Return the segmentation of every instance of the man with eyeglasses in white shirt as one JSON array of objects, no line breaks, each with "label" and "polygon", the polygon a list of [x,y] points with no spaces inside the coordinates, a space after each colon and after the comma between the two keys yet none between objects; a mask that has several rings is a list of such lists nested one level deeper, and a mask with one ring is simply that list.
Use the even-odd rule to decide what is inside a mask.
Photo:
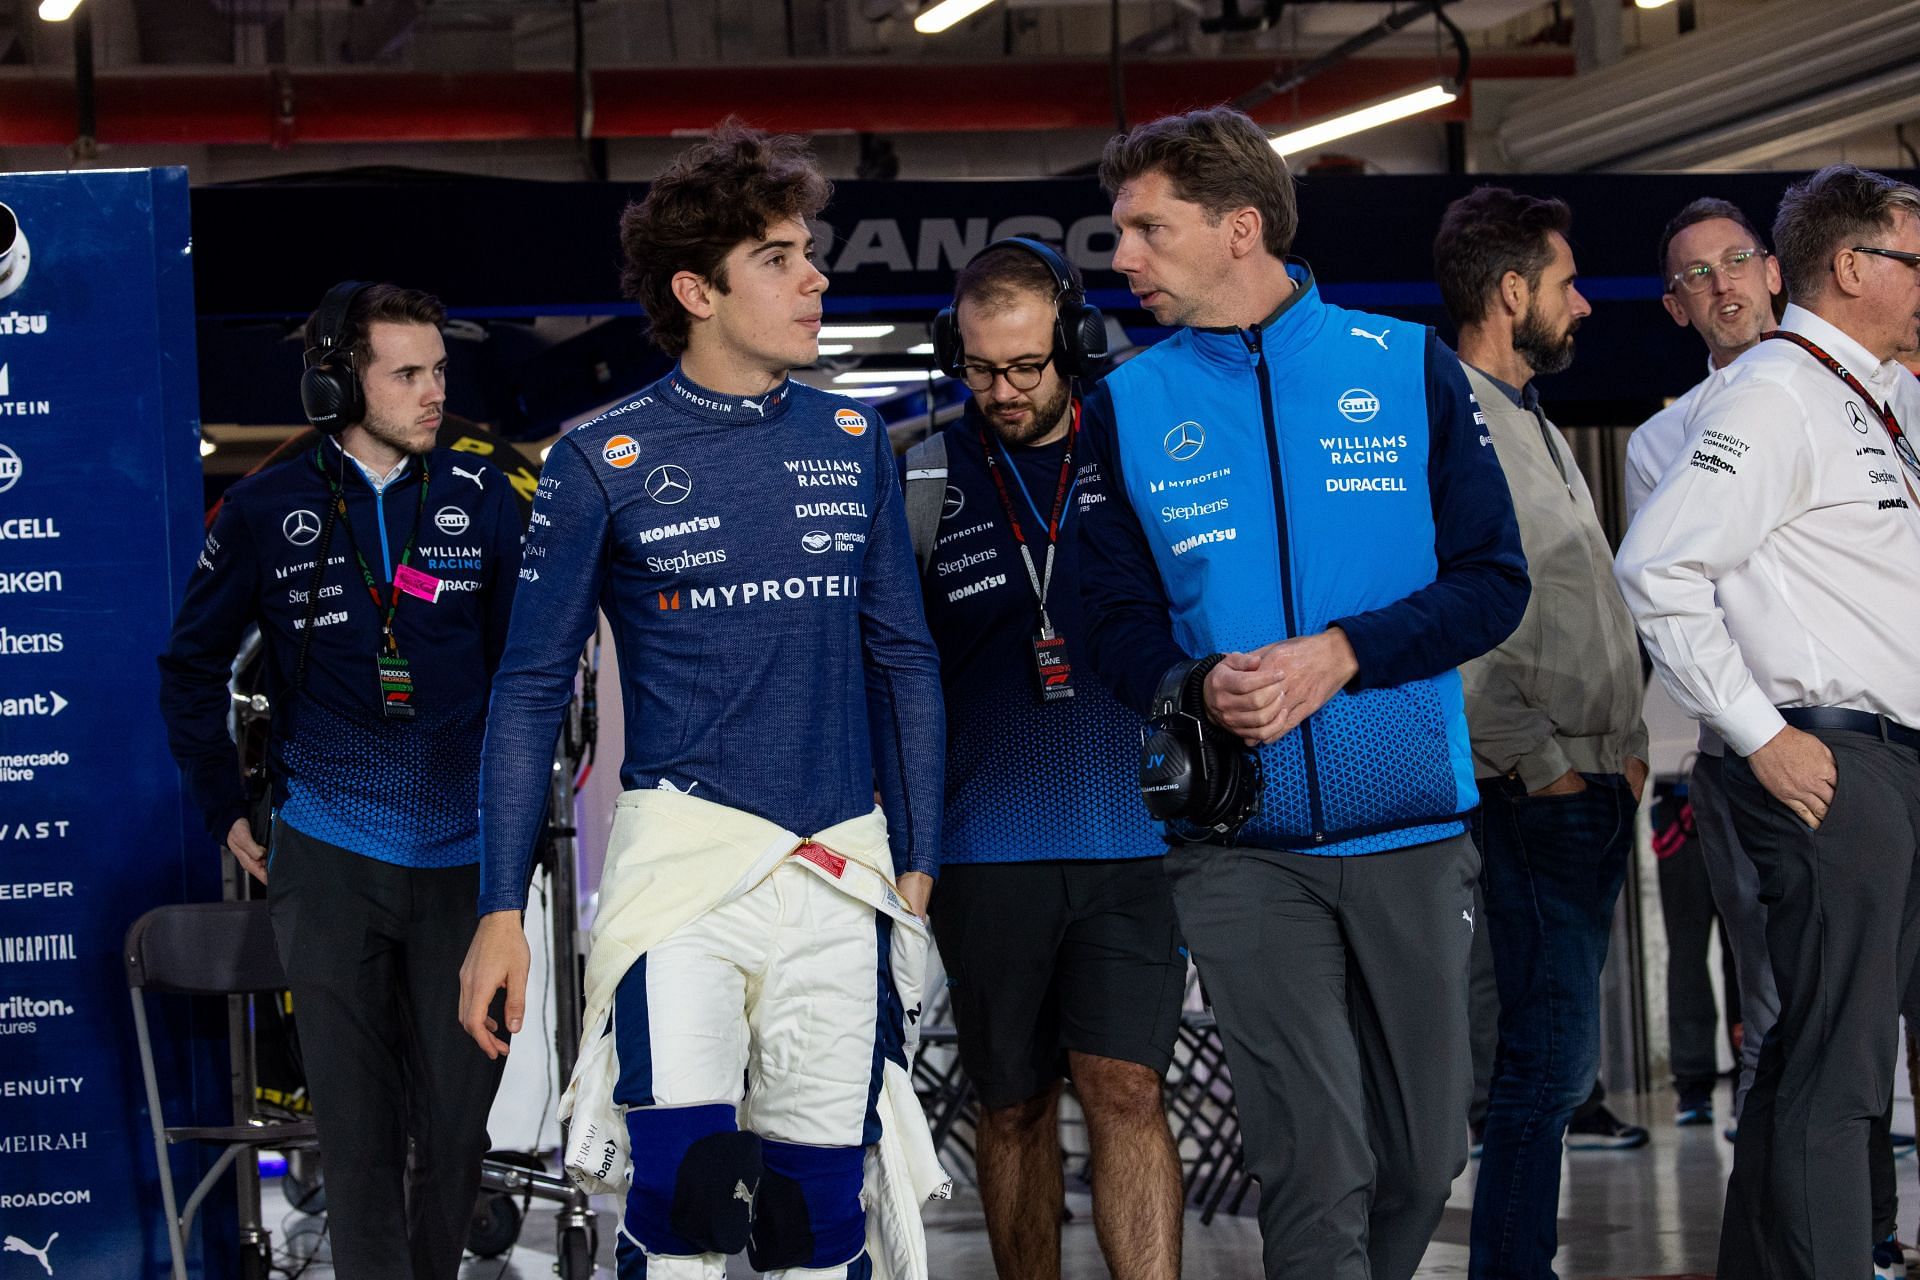
[{"label": "man with eyeglasses in white shirt", "polygon": [[1655,487],[1623,541],[1615,572],[1655,664],[1679,703],[1726,740],[1725,782],[1739,838],[1759,869],[1770,960],[1782,1002],[1742,1113],[1722,1235],[1719,1275],[1791,1277],[1866,1274],[1870,1261],[1869,1129],[1891,1100],[1897,1013],[1920,943],[1920,669],[1911,660],[1911,639],[1920,622],[1920,462],[1901,430],[1909,393],[1894,355],[1920,343],[1920,190],[1853,166],[1834,165],[1786,191],[1774,228],[1775,249],[1790,299],[1779,334],[1710,379],[1687,418],[1687,457]]},{"label": "man with eyeglasses in white shirt", "polygon": [[[1660,259],[1666,287],[1660,302],[1677,325],[1695,329],[1708,349],[1707,377],[1639,427],[1628,440],[1625,485],[1627,513],[1630,522],[1663,476],[1686,456],[1687,423],[1697,401],[1715,382],[1712,375],[1754,347],[1776,324],[1774,298],[1783,292],[1779,266],[1744,213],[1727,200],[1704,196],[1688,204],[1667,224],[1660,242]],[[1765,912],[1760,902],[1758,872],[1738,843],[1722,780],[1723,744],[1704,724],[1688,788],[1701,850],[1726,945],[1732,950],[1739,988],[1742,1035],[1732,1115],[1735,1124],[1752,1081],[1764,1036],[1778,1015],[1779,1000],[1767,958]],[[1680,1123],[1696,1115],[1712,1120],[1711,1083],[1718,1063],[1684,1064],[1676,1045],[1675,1073]],[[1708,1025],[1704,1048],[1711,1054],[1714,1040]]]}]

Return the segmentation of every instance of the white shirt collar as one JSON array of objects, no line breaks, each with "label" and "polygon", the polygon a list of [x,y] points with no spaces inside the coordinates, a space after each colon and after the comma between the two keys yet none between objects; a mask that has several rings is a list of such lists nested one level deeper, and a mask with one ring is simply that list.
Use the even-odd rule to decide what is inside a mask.
[{"label": "white shirt collar", "polygon": [[352,461],[376,493],[380,493],[404,474],[410,461],[405,455],[394,467],[383,475],[378,474],[364,462],[345,450],[337,438],[329,437],[330,441],[343,455]]},{"label": "white shirt collar", "polygon": [[1864,383],[1871,385],[1883,394],[1890,389],[1890,371],[1899,368],[1893,361],[1880,362],[1862,344],[1830,322],[1811,311],[1796,304],[1788,304],[1779,323],[1781,328],[1801,335],[1824,349]]}]

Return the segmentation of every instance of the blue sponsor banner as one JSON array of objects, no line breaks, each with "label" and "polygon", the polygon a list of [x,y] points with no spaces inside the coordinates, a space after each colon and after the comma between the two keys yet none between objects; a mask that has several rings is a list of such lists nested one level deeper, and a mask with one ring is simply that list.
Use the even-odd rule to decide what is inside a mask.
[{"label": "blue sponsor banner", "polygon": [[[157,904],[219,897],[218,856],[186,801],[157,710],[159,654],[202,538],[191,249],[185,169],[0,175],[0,1238],[0,1279],[164,1276],[169,1263],[153,1148],[120,948],[129,923]],[[224,1010],[190,1021],[178,996],[153,1001],[163,1097],[171,1124],[228,1122]],[[207,1261],[193,1248],[195,1275],[231,1275],[232,1195],[218,1192],[209,1204]],[[174,1153],[175,1175],[191,1188],[206,1157],[187,1147]]]}]

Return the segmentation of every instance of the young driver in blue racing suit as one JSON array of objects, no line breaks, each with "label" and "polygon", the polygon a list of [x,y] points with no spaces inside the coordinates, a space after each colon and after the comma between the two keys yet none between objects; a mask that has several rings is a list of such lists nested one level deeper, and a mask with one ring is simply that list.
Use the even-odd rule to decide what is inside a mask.
[{"label": "young driver in blue racing suit", "polygon": [[[528,960],[519,917],[554,744],[582,646],[604,610],[619,654],[626,732],[622,795],[602,882],[602,917],[612,895],[632,900],[644,943],[598,919],[588,977],[590,1050],[597,1039],[594,966],[625,941],[639,954],[620,972],[607,1023],[619,1063],[611,1101],[623,1117],[632,1170],[619,1251],[622,1280],[720,1280],[727,1254],[746,1246],[755,1269],[794,1280],[858,1280],[871,1275],[861,1197],[863,1149],[876,1138],[883,1058],[897,1058],[903,1012],[888,980],[890,950],[921,925],[937,864],[942,803],[943,701],[886,429],[860,403],[790,381],[787,370],[815,361],[826,280],[815,265],[808,225],[830,193],[801,144],[726,125],[667,169],[622,219],[627,291],[646,306],[655,343],[680,361],[665,378],[557,441],[543,470],[483,756],[481,923],[463,973],[463,1022],[488,1053],[506,1052],[485,1005],[505,985],[507,1029],[518,1030]],[[841,889],[863,875],[880,886],[877,908]],[[776,857],[730,861],[753,843]],[[644,895],[621,887],[651,876]]]}]

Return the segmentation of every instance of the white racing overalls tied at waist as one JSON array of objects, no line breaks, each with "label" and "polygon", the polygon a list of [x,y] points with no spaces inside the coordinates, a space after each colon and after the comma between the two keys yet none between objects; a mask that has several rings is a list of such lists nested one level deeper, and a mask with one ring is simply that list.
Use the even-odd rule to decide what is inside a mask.
[{"label": "white racing overalls tied at waist", "polygon": [[893,888],[885,819],[878,808],[806,838],[755,815],[668,789],[626,791],[617,802],[586,970],[586,1012],[580,1057],[559,1113],[571,1121],[564,1165],[583,1190],[624,1196],[621,1232],[646,1252],[648,1280],[719,1280],[727,1254],[746,1247],[755,1269],[792,1280],[915,1280],[928,1275],[920,1205],[950,1192],[907,1072],[916,1043],[928,930]]}]

